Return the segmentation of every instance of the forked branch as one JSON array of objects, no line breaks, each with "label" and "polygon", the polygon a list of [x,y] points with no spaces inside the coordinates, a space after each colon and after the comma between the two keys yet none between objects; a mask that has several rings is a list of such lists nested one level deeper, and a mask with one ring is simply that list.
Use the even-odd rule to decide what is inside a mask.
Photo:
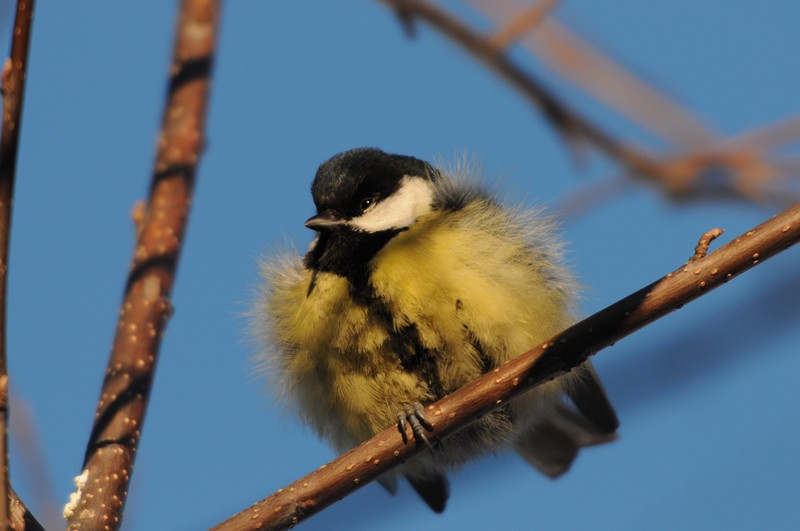
[{"label": "forked branch", "polygon": [[[624,172],[654,186],[673,199],[733,197],[750,201],[776,204],[785,207],[797,201],[797,193],[791,190],[776,192],[769,187],[779,186],[783,177],[796,175],[796,171],[785,163],[797,162],[771,152],[783,143],[796,143],[798,139],[797,118],[766,128],[755,136],[744,135],[735,143],[719,139],[689,112],[674,104],[566,30],[545,17],[556,2],[541,0],[529,9],[520,10],[508,21],[502,16],[501,28],[492,35],[484,35],[433,2],[424,0],[381,0],[397,13],[406,28],[411,28],[416,20],[425,21],[486,65],[538,107],[550,123],[570,146],[586,143],[620,164]],[[581,114],[545,86],[540,80],[511,60],[506,49],[509,44],[526,36],[526,32],[544,45],[544,60],[554,64],[568,78],[657,136],[672,132],[668,141],[678,141],[682,149],[677,153],[652,150],[621,140]],[[483,5],[481,10],[491,15],[518,11],[516,4],[510,6],[505,2],[474,2]],[[634,98],[639,104],[629,109]],[[587,86],[588,77],[595,82]],[[586,67],[577,69],[576,63]]]}]

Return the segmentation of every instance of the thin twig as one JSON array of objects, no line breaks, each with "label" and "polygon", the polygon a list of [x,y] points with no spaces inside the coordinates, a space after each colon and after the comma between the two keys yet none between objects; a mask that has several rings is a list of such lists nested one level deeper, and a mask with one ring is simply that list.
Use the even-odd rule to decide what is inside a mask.
[{"label": "thin twig", "polygon": [[2,75],[3,114],[0,142],[0,529],[8,529],[11,524],[9,502],[10,487],[8,475],[8,396],[7,351],[7,282],[9,259],[9,249],[14,186],[24,94],[31,26],[34,4],[34,0],[18,0],[12,40],[11,56],[4,65]]},{"label": "thin twig", "polygon": [[[678,153],[659,157],[658,171],[651,175],[637,174],[633,177],[650,177],[649,181],[674,199],[713,198],[733,197],[761,203],[767,202],[785,208],[798,201],[798,195],[789,193],[777,200],[769,194],[769,185],[778,183],[782,177],[794,175],[782,170],[776,150],[783,145],[796,144],[800,138],[800,120],[795,117],[732,137],[723,138],[700,118],[630,71],[551,17],[520,41],[537,57],[550,66],[553,70],[592,97],[657,137],[678,148]],[[501,21],[521,8],[514,0],[494,0],[490,2],[473,0],[492,20]],[[713,173],[714,179],[703,178]],[[690,168],[691,173],[680,172]]]},{"label": "thin twig", "polygon": [[[431,443],[450,434],[535,386],[570,371],[598,351],[719,286],[739,274],[800,241],[800,204],[742,235],[718,250],[694,261],[573,326],[544,343],[428,407],[426,416],[435,427],[428,436]],[[404,444],[395,425],[352,450],[213,528],[218,531],[282,529],[294,525],[354,491],[426,447],[424,445]]]},{"label": "thin twig", "polygon": [[526,9],[518,16],[492,35],[489,39],[490,44],[498,49],[506,48],[512,43],[531,30],[547,17],[559,2],[559,0],[541,0]]},{"label": "thin twig", "polygon": [[502,51],[491,45],[487,38],[458,21],[443,10],[423,0],[380,0],[398,11],[403,12],[406,16],[419,18],[424,20],[453,40],[498,73],[540,108],[546,118],[568,141],[585,140],[612,158],[617,160],[636,173],[651,175],[658,172],[659,166],[656,160],[643,152],[619,141],[583,117],[559,99],[537,79],[514,64]]},{"label": "thin twig", "polygon": [[560,219],[568,220],[576,218],[582,215],[601,204],[608,203],[631,188],[630,180],[621,175],[617,175],[594,182],[588,182],[573,192],[560,199],[551,206],[550,210],[557,213]]},{"label": "thin twig", "polygon": [[773,150],[800,142],[800,116],[791,116],[791,117],[779,120],[778,122],[757,128],[727,139],[719,146],[724,149],[740,149],[744,148],[758,151]]},{"label": "thin twig", "polygon": [[[751,158],[738,153],[705,152],[670,158],[658,158],[642,149],[621,141],[578,113],[544,86],[539,80],[513,63],[503,50],[493,45],[490,39],[475,31],[452,16],[446,11],[424,0],[381,0],[408,19],[418,18],[423,19],[491,68],[540,108],[545,117],[562,136],[568,145],[577,146],[579,141],[585,141],[625,167],[627,173],[644,178],[674,198],[682,199],[700,190],[702,183],[698,183],[702,171],[710,167],[728,167],[734,169]],[[733,183],[714,191],[716,196],[732,195],[737,196],[747,196]]]},{"label": "thin twig", "polygon": [[204,146],[203,133],[217,31],[219,0],[183,0],[180,10],[166,104],[147,206],[141,223],[112,350],[83,466],[82,489],[65,512],[69,520],[68,529],[114,529],[119,526],[151,387],[161,338],[171,311],[170,296],[187,221],[198,162]]},{"label": "thin twig", "polygon": [[564,137],[567,141],[585,140],[614,159],[619,161],[636,173],[652,174],[658,170],[658,163],[646,154],[619,141],[574,111],[545,87],[541,82],[514,64],[504,53],[491,44],[487,38],[461,23],[443,10],[423,0],[380,0],[397,12],[403,13],[407,17],[423,19],[457,43],[498,73],[538,106],[549,121]]},{"label": "thin twig", "polygon": [[[720,136],[697,116],[609,56],[597,47],[566,27],[553,17],[548,17],[536,30],[525,35],[520,44],[559,75],[601,103],[609,107],[639,126],[683,151],[698,151],[714,144]],[[469,0],[490,20],[499,23],[519,12],[521,8],[519,0]]]},{"label": "thin twig", "polygon": [[[768,202],[784,207],[798,201],[796,194],[774,195],[767,188],[768,184],[786,176],[787,172],[768,160],[770,154],[740,142],[733,144],[734,150],[692,114],[674,103],[549,18],[541,20],[538,7],[522,9],[494,36],[487,36],[473,29],[448,12],[425,0],[381,0],[400,15],[404,25],[409,28],[416,19],[424,20],[497,73],[537,106],[575,154],[584,141],[623,166],[625,173],[653,186],[673,200],[685,200],[694,198],[715,199],[732,197],[761,203]],[[619,139],[582,115],[548,89],[541,81],[512,62],[503,47],[510,41],[522,37],[521,33],[529,29],[531,20],[542,22],[537,29],[524,35],[526,44],[535,41],[537,54],[573,82],[630,118],[638,125],[683,148],[684,152],[677,154],[656,153]],[[768,141],[794,142],[794,122],[774,130],[768,129],[752,139],[755,143],[766,137]],[[506,3],[472,1],[496,20],[499,14],[506,15],[519,7]],[[704,178],[709,174],[725,176],[725,180]],[[550,2],[543,0],[541,6],[548,7]]]},{"label": "thin twig", "polygon": [[711,242],[723,234],[724,230],[719,228],[715,228],[708,231],[701,236],[695,249],[694,255],[689,259],[689,263],[693,263],[703,258],[707,255],[709,247]]}]

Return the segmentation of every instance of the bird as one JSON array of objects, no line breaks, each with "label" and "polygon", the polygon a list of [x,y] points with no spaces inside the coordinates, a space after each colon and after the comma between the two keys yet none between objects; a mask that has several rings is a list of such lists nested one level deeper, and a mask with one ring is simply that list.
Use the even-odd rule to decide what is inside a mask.
[{"label": "bird", "polygon": [[[337,451],[344,452],[397,423],[405,442],[407,422],[417,444],[428,443],[425,434],[432,429],[423,408],[534,347],[572,324],[578,286],[565,262],[556,223],[539,210],[505,205],[467,168],[449,172],[423,160],[367,147],[341,152],[320,165],[310,188],[316,212],[304,225],[317,233],[304,256],[290,249],[261,261],[262,282],[253,308],[251,326],[261,345],[259,363],[268,371],[275,394],[290,410]],[[620,421],[590,361],[521,395],[518,399],[484,416],[382,476],[379,481],[391,494],[396,492],[398,476],[403,476],[433,511],[443,512],[450,494],[447,473],[484,454],[511,449],[545,475],[554,479],[567,471],[581,447],[614,441]]]}]

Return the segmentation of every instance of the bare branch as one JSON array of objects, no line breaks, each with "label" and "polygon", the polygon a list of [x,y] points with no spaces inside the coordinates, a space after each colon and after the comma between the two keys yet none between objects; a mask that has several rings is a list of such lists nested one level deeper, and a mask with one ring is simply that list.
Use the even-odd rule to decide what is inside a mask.
[{"label": "bare branch", "polygon": [[[774,194],[769,188],[788,174],[766,148],[765,144],[796,142],[796,124],[789,122],[764,129],[751,136],[744,135],[734,143],[723,140],[695,116],[633,75],[550,18],[542,19],[542,13],[551,2],[544,1],[527,10],[515,2],[486,2],[471,0],[502,28],[493,36],[484,36],[444,10],[425,0],[381,0],[398,13],[407,28],[416,19],[424,20],[487,65],[537,106],[575,153],[584,141],[623,166],[625,173],[653,186],[672,199],[683,200],[692,198],[715,199],[732,197],[762,203],[768,202],[784,207],[797,201],[800,197],[790,191]],[[577,112],[544,86],[542,82],[512,62],[505,52],[504,46],[518,38],[536,22],[541,22],[534,31],[526,32],[522,42],[569,80],[650,132],[680,148],[680,153],[657,153],[621,140]]]},{"label": "bare branch", "polygon": [[219,0],[183,0],[179,16],[166,105],[146,210],[137,228],[137,242],[121,308],[117,329],[85,458],[82,477],[86,479],[77,497],[65,512],[69,522],[68,529],[115,529],[119,526],[149,396],[161,338],[171,311],[170,295],[187,221],[198,162],[204,146],[203,133],[217,31]]},{"label": "bare branch", "polygon": [[0,142],[0,528],[8,529],[11,524],[9,503],[10,485],[8,475],[8,381],[6,353],[7,341],[7,288],[9,257],[9,249],[14,186],[24,94],[31,26],[33,15],[34,0],[18,0],[12,40],[11,55],[4,65],[2,75],[3,115]]},{"label": "bare branch", "polygon": [[[447,436],[533,387],[570,371],[596,352],[701,296],[800,240],[800,204],[742,235],[713,253],[700,257],[653,283],[573,326],[544,343],[428,407],[426,416],[435,427],[428,437],[431,442]],[[395,425],[352,450],[213,528],[218,531],[282,529],[294,525],[359,488],[426,447],[404,443]]]},{"label": "bare branch", "polygon": [[[718,140],[719,135],[696,116],[630,71],[551,16],[542,22],[536,31],[526,35],[521,44],[555,72],[589,95],[651,133],[682,150],[693,151],[704,149]],[[476,5],[487,17],[498,23],[512,16],[521,9],[520,2],[513,0],[470,0],[471,4]]]},{"label": "bare branch", "polygon": [[636,173],[651,174],[657,169],[658,165],[656,161],[633,147],[619,141],[575,112],[551,92],[539,81],[514,64],[503,52],[491,44],[487,38],[466,26],[443,10],[423,0],[381,0],[397,12],[402,12],[404,17],[423,19],[467,50],[500,75],[538,106],[548,120],[563,136],[568,143],[581,140],[587,141],[610,157],[619,161]]}]

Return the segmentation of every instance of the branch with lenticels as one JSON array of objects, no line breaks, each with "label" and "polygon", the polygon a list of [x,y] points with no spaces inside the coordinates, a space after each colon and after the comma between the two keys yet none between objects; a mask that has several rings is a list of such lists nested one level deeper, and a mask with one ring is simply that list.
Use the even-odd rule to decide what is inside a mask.
[{"label": "branch with lenticels", "polygon": [[8,382],[6,351],[7,343],[7,298],[9,255],[14,187],[20,135],[25,83],[27,75],[30,38],[34,7],[34,0],[17,0],[10,57],[5,61],[2,71],[2,129],[0,141],[0,527],[19,529],[41,529],[40,525],[13,491],[9,481],[8,448]]},{"label": "branch with lenticels", "polygon": [[122,514],[149,397],[162,336],[172,309],[170,297],[189,213],[197,168],[204,145],[204,127],[219,17],[219,0],[182,0],[178,22],[166,103],[147,205],[136,210],[137,241],[120,311],[118,324],[81,473],[76,480],[77,489],[65,511],[70,531],[82,529],[116,529],[121,525]]},{"label": "branch with lenticels", "polygon": [[[707,293],[745,271],[800,241],[800,205],[796,205],[747,232],[712,253],[707,253],[710,242],[722,233],[717,228],[703,234],[691,258],[675,271],[576,324],[542,344],[426,408],[426,417],[435,428],[427,437],[432,443],[455,432],[481,416],[499,407],[528,390],[575,368],[590,356],[641,328]],[[404,443],[395,425],[352,450],[213,528],[218,531],[283,529],[294,525],[361,487],[427,447],[423,444]]]}]

